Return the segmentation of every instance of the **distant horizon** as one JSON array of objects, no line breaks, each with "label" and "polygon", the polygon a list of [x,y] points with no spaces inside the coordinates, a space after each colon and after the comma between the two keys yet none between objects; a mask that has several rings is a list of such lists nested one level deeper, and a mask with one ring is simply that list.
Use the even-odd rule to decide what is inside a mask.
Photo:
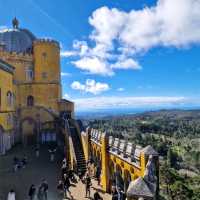
[{"label": "distant horizon", "polygon": [[101,109],[85,110],[75,111],[76,118],[77,117],[83,117],[83,118],[87,116],[90,118],[93,116],[98,118],[99,117],[114,116],[127,115],[131,115],[148,112],[154,112],[164,110],[170,111],[175,110],[185,111],[196,110],[200,110],[200,106],[196,106],[198,107],[169,107],[145,108],[123,108]]}]

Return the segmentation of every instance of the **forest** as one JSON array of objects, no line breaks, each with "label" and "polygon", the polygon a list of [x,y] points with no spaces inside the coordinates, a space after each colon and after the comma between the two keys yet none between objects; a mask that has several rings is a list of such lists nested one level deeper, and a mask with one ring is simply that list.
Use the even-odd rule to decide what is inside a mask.
[{"label": "forest", "polygon": [[152,145],[159,154],[160,166],[160,199],[167,200],[200,200],[200,110],[159,110],[161,111],[147,112],[138,114],[114,116],[109,116],[101,118],[85,120],[84,122],[85,126],[89,126],[103,131],[107,131],[110,135],[121,138],[142,146]]}]

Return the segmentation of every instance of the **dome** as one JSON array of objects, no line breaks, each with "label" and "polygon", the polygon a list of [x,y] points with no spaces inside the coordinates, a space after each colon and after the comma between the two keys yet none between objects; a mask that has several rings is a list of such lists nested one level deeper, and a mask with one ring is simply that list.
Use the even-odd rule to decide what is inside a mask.
[{"label": "dome", "polygon": [[31,52],[32,50],[32,46],[33,42],[36,38],[29,30],[25,29],[18,28],[18,24],[19,24],[18,20],[15,18],[13,21],[13,28],[11,29],[5,29],[0,31],[0,45],[3,46],[4,50],[10,52],[15,52],[19,53],[26,52]]}]

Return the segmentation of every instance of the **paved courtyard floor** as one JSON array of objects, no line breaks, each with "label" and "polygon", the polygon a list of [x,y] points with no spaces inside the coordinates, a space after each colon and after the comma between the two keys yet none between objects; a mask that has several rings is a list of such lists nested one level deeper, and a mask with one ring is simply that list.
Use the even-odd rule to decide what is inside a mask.
[{"label": "paved courtyard floor", "polygon": [[[16,193],[16,200],[28,200],[28,191],[31,184],[35,184],[37,188],[40,184],[42,179],[45,178],[49,185],[48,200],[62,200],[62,197],[58,193],[56,188],[60,175],[61,158],[59,153],[57,152],[55,156],[56,160],[52,163],[50,161],[50,156],[47,147],[42,147],[40,153],[40,157],[36,159],[35,153],[33,148],[31,147],[25,149],[20,146],[14,148],[4,156],[0,156],[0,200],[6,200],[6,197],[10,189],[14,189]],[[85,196],[85,185],[79,181],[76,185],[72,186],[70,189],[75,200],[82,200],[86,199]],[[14,156],[22,158],[24,154],[28,157],[28,164],[25,169],[21,169],[14,173],[12,167],[13,160]],[[95,190],[100,191],[100,195],[102,196],[104,200],[110,200],[111,198],[109,194],[103,194],[101,191],[101,187],[97,185],[95,180],[91,180],[93,185],[91,192],[92,198]]]}]

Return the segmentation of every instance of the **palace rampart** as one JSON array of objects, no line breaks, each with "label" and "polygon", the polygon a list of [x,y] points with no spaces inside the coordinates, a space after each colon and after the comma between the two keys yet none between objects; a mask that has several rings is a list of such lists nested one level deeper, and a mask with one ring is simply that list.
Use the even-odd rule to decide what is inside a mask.
[{"label": "palace rampart", "polygon": [[93,160],[96,166],[99,166],[101,169],[101,183],[104,191],[110,192],[113,185],[116,185],[125,191],[127,194],[128,199],[138,199],[141,197],[145,199],[156,199],[158,194],[159,188],[159,158],[157,152],[150,146],[142,148],[142,147],[121,139],[113,137],[94,129],[87,128],[86,131],[80,131],[81,140],[86,160]]}]

